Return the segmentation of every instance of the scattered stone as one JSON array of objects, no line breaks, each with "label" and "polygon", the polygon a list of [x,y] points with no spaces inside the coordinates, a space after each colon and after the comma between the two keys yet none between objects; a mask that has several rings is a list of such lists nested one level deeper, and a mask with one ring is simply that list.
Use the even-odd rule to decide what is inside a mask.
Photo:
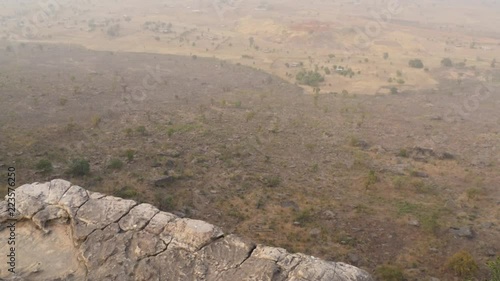
[{"label": "scattered stone", "polygon": [[175,182],[175,178],[172,176],[167,176],[165,177],[164,177],[154,181],[154,185],[157,187],[166,187],[170,185],[174,182]]},{"label": "scattered stone", "polygon": [[493,223],[491,222],[486,222],[481,224],[481,228],[486,229],[491,229],[489,228],[493,227]]},{"label": "scattered stone", "polygon": [[358,265],[360,260],[359,256],[357,254],[353,253],[349,253],[347,254],[348,260],[349,262],[355,265]]},{"label": "scattered stone", "polygon": [[420,226],[420,222],[419,221],[415,219],[411,219],[408,223],[409,225],[418,227]]},{"label": "scattered stone", "polygon": [[293,201],[289,200],[288,201],[284,201],[280,203],[281,207],[286,208],[290,208],[295,211],[299,211],[300,209],[297,203]]},{"label": "scattered stone", "polygon": [[428,178],[430,176],[427,173],[419,171],[412,171],[411,174],[411,176],[416,177],[424,178]]},{"label": "scattered stone", "polygon": [[321,230],[319,228],[316,228],[312,229],[310,232],[309,230],[309,235],[312,237],[317,237],[321,234]]},{"label": "scattered stone", "polygon": [[352,145],[356,147],[358,147],[362,149],[367,149],[369,148],[369,144],[364,140],[354,140],[353,142],[352,140]]},{"label": "scattered stone", "polygon": [[168,149],[165,153],[164,155],[169,157],[176,158],[180,157],[181,156],[181,152],[175,149]]},{"label": "scattered stone", "polygon": [[186,216],[186,214],[182,212],[178,211],[173,211],[172,213],[178,217],[181,218],[185,218]]},{"label": "scattered stone", "polygon": [[453,154],[446,152],[441,153],[438,157],[441,160],[451,160],[455,159],[455,156]]},{"label": "scattered stone", "polygon": [[489,247],[486,251],[486,255],[490,257],[495,257],[497,254],[495,249],[490,247],[490,249]]},{"label": "scattered stone", "polygon": [[327,210],[321,213],[321,217],[326,220],[331,220],[335,219],[336,215],[333,211]]},{"label": "scattered stone", "polygon": [[175,163],[172,159],[168,159],[165,164],[165,167],[170,170],[174,168],[175,168]]},{"label": "scattered stone", "polygon": [[461,227],[451,227],[450,229],[451,233],[455,235],[455,236],[462,237],[466,238],[471,239],[474,237],[473,231],[471,226],[465,226]]},{"label": "scattered stone", "polygon": [[368,150],[370,151],[378,154],[383,153],[385,153],[387,151],[383,146],[379,145],[376,145],[372,147]]}]

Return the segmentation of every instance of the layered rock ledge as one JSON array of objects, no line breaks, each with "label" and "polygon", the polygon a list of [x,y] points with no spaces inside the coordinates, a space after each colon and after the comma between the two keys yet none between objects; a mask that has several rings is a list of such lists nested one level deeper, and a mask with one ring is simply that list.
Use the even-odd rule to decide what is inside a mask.
[{"label": "layered rock ledge", "polygon": [[[88,191],[67,181],[57,179],[50,182],[28,184],[18,187],[15,192],[16,210],[14,214],[9,213],[7,201],[0,201],[0,280],[91,280],[100,281],[109,280],[124,281],[128,280],[189,281],[199,280],[238,281],[248,280],[333,281],[373,281],[368,273],[351,265],[325,261],[299,253],[292,254],[283,249],[256,244],[234,235],[225,235],[219,228],[204,221],[182,218],[169,213],[160,211],[154,206]],[[12,246],[7,243],[12,230],[15,221],[15,274],[9,273],[8,256]]]}]

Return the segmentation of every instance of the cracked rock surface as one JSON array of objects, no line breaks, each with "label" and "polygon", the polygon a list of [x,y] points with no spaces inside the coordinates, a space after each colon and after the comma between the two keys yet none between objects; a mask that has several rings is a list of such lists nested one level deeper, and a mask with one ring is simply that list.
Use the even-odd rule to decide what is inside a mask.
[{"label": "cracked rock surface", "polygon": [[15,251],[16,257],[15,274],[8,271],[7,256],[11,247],[6,240],[0,244],[0,252],[6,261],[0,262],[0,280],[86,280],[105,281],[110,280],[123,281],[130,280],[185,281],[201,280],[233,281],[237,280],[272,281],[317,281],[321,280],[336,281],[373,281],[368,273],[351,265],[324,261],[304,254],[292,254],[283,249],[258,245],[234,235],[225,235],[220,228],[203,221],[183,218],[159,210],[153,206],[89,191],[64,180],[57,179],[50,182],[23,185],[16,189],[16,213],[10,215],[6,201],[0,201],[0,237],[9,237],[15,221]]}]

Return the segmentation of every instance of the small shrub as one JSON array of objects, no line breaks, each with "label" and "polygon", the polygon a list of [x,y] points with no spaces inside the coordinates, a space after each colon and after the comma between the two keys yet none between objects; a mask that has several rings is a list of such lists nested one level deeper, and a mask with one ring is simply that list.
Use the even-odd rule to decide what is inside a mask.
[{"label": "small shrub", "polygon": [[127,149],[129,150],[126,150],[124,154],[127,159],[129,162],[133,160],[135,155],[135,151],[131,149]]},{"label": "small shrub", "polygon": [[246,116],[246,122],[248,122],[254,118],[256,114],[254,111],[250,111],[252,112],[248,112]]},{"label": "small shrub", "polygon": [[398,94],[398,89],[395,87],[391,87],[390,92],[391,90],[391,94],[396,95],[394,94]]},{"label": "small shrub", "polygon": [[408,151],[405,149],[400,149],[399,153],[398,154],[399,157],[408,158],[409,156]]},{"label": "small shrub", "polygon": [[404,187],[406,183],[407,180],[406,179],[404,176],[397,176],[392,179],[394,187],[399,189]]},{"label": "small shrub", "polygon": [[373,185],[379,181],[379,179],[376,174],[375,171],[371,170],[370,170],[366,179],[365,186],[365,188],[369,188],[372,184]]},{"label": "small shrub", "polygon": [[139,126],[135,129],[137,130],[135,131],[142,135],[146,135],[146,130],[145,126]]},{"label": "small shrub", "polygon": [[168,130],[167,128],[167,133],[168,137],[173,137],[171,136],[175,133],[175,129],[173,128],[169,128]]},{"label": "small shrub", "polygon": [[108,36],[113,37],[119,36],[120,29],[120,25],[119,24],[115,24],[110,26],[109,26],[106,32]]},{"label": "small shrub", "polygon": [[497,257],[496,260],[491,261],[487,262],[487,265],[491,272],[491,280],[489,281],[500,281],[500,257]]},{"label": "small shrub", "polygon": [[281,178],[278,176],[268,176],[263,179],[264,184],[268,187],[275,187],[279,186],[281,182]]},{"label": "small shrub", "polygon": [[77,125],[71,122],[69,123],[65,126],[65,130],[69,133],[70,133],[76,130],[77,126]]},{"label": "small shrub", "polygon": [[403,273],[402,269],[396,266],[390,265],[384,265],[377,267],[375,271],[375,274],[378,279],[382,281],[405,281],[404,273]]},{"label": "small shrub", "polygon": [[122,161],[119,159],[115,159],[117,158],[113,159],[112,159],[108,165],[108,168],[111,169],[116,170],[120,170],[123,166],[124,165]]},{"label": "small shrub", "polygon": [[169,196],[164,197],[158,196],[157,195],[158,205],[159,209],[162,211],[173,211],[175,208],[175,203],[173,197]]},{"label": "small shrub", "polygon": [[294,220],[298,222],[302,225],[303,225],[311,221],[312,219],[312,215],[310,211],[311,210],[304,210],[300,212],[296,215],[296,216]]},{"label": "small shrub", "polygon": [[473,200],[477,198],[480,194],[480,190],[476,188],[471,188],[466,191],[467,197],[469,200]]},{"label": "small shrub", "polygon": [[74,176],[84,176],[90,173],[90,165],[88,161],[84,159],[74,159],[72,162],[68,171],[68,173]]},{"label": "small shrub", "polygon": [[459,277],[469,278],[474,276],[477,272],[479,268],[476,262],[470,253],[463,250],[456,253],[448,259],[447,264],[446,262],[446,267]]},{"label": "small shrub", "polygon": [[125,134],[127,135],[125,136],[131,136],[133,132],[134,131],[130,128],[128,128],[124,130]]},{"label": "small shrub", "polygon": [[350,146],[355,147],[365,148],[369,145],[365,142],[367,141],[362,140],[355,136],[351,136],[349,140],[349,142]]},{"label": "small shrub", "polygon": [[138,194],[138,193],[134,188],[129,186],[126,186],[122,188],[113,192],[113,194],[114,196],[126,199],[135,198]]},{"label": "small shrub", "polygon": [[100,116],[96,115],[92,117],[92,127],[97,128],[98,128],[102,120]]},{"label": "small shrub", "polygon": [[36,167],[36,169],[44,174],[48,174],[53,171],[53,166],[51,162],[49,160],[45,159],[41,159],[41,160],[37,162]]},{"label": "small shrub", "polygon": [[398,215],[414,214],[418,211],[419,207],[417,204],[413,204],[406,201],[402,202],[399,202],[397,205],[398,211]]},{"label": "small shrub", "polygon": [[439,215],[437,212],[432,212],[434,213],[424,216],[421,217],[421,221],[422,229],[427,232],[433,234],[437,234],[439,230],[439,226],[440,226],[438,221]]},{"label": "small shrub", "polygon": [[59,100],[59,105],[62,106],[66,105],[68,101],[69,100],[65,97],[61,97]]}]

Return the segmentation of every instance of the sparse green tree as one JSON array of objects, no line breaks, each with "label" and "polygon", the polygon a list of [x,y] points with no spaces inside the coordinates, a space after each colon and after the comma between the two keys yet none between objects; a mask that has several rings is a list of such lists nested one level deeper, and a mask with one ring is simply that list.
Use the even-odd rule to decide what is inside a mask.
[{"label": "sparse green tree", "polygon": [[409,66],[413,68],[420,68],[418,69],[424,68],[424,66],[423,62],[419,59],[414,59],[409,61]]},{"label": "sparse green tree", "polygon": [[324,82],[324,78],[322,75],[315,71],[307,71],[303,70],[296,75],[296,79],[299,84],[308,85],[314,87],[318,87],[319,83]]},{"label": "sparse green tree", "polygon": [[68,172],[70,174],[74,176],[84,176],[90,173],[90,165],[88,161],[84,159],[74,159],[70,165]]},{"label": "sparse green tree", "polygon": [[453,65],[452,60],[449,58],[444,58],[443,60],[442,58],[441,64],[442,66],[447,67],[452,67]]}]

